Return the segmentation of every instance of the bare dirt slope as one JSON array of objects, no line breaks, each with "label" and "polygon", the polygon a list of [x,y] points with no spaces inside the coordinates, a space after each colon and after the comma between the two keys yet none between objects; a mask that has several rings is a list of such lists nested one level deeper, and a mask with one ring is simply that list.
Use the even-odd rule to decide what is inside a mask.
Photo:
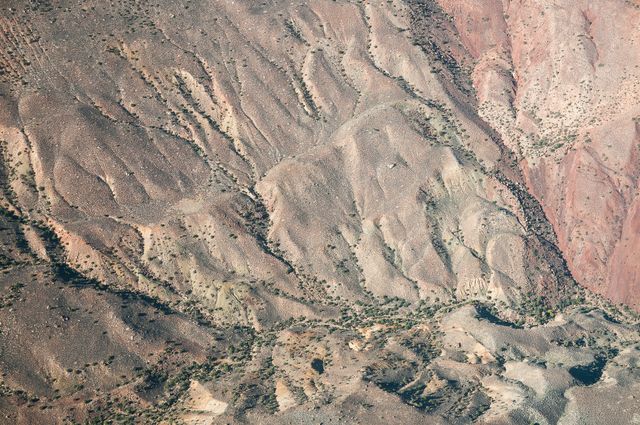
[{"label": "bare dirt slope", "polygon": [[636,1],[551,1],[484,2],[443,0],[439,2],[452,16],[465,51],[474,58],[472,77],[477,90],[480,115],[500,133],[505,143],[516,153],[532,194],[540,200],[558,235],[559,244],[576,279],[584,285],[614,300],[638,307],[640,274],[636,257],[640,219],[638,212],[638,191],[640,140],[638,99],[640,95],[640,41],[636,29],[640,23],[640,4]]},{"label": "bare dirt slope", "polygon": [[[0,17],[1,265],[0,284],[0,423],[154,423],[176,421],[188,423],[305,423],[366,421],[370,423],[520,423],[598,423],[604,416],[585,407],[595,398],[609,398],[625,408],[615,412],[624,423],[640,411],[631,397],[637,386],[638,331],[635,316],[582,289],[581,284],[616,301],[634,304],[638,145],[633,111],[635,59],[623,62],[624,51],[633,51],[633,37],[618,45],[604,29],[615,15],[630,29],[639,17],[633,3],[611,0],[590,8],[577,2],[540,6],[535,2],[359,1],[265,2],[210,1],[154,2],[132,1],[24,1],[2,6]],[[529,38],[531,24],[541,35]],[[574,26],[560,24],[569,15]]]}]

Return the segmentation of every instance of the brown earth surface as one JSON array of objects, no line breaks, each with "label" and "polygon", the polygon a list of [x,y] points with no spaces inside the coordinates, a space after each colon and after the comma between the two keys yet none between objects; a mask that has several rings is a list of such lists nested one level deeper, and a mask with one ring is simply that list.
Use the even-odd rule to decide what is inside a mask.
[{"label": "brown earth surface", "polygon": [[[639,3],[633,1],[435,0],[265,2],[196,0],[176,2],[18,0],[0,6],[0,423],[370,423],[590,423],[639,421],[640,336],[638,332],[640,221],[640,105]],[[594,399],[612,408],[594,410]]]},{"label": "brown earth surface", "polygon": [[640,3],[636,1],[541,1],[485,2],[441,0],[440,4],[453,18],[466,52],[474,59],[472,76],[478,96],[479,114],[500,133],[505,144],[517,154],[529,189],[541,203],[558,236],[559,245],[575,278],[583,285],[617,302],[622,302],[639,309],[640,302],[640,263],[637,259],[640,219],[638,211],[640,164],[640,37],[636,29],[640,24]]}]

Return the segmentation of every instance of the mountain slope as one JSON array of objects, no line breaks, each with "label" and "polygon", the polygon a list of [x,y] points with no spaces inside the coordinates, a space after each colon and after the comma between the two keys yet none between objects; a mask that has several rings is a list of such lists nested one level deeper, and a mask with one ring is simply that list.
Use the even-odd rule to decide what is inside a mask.
[{"label": "mountain slope", "polygon": [[486,2],[482,8],[472,1],[453,2],[441,1],[442,5],[453,17],[466,51],[474,58],[473,79],[477,89],[480,115],[500,133],[505,143],[516,153],[530,190],[542,203],[558,234],[559,246],[565,254],[571,271],[580,283],[618,302],[638,307],[638,263],[633,259],[637,244],[638,214],[639,141],[638,118],[640,111],[636,101],[640,87],[640,59],[636,31],[640,18],[640,3],[631,1]]},{"label": "mountain slope", "polygon": [[[204,0],[156,4],[132,0],[108,2],[28,2],[4,7],[0,23],[0,139],[2,143],[2,309],[2,407],[7,423],[111,421],[316,422],[332,419],[414,423],[422,421],[503,423],[577,421],[589,399],[603,393],[632,409],[618,413],[622,421],[632,416],[634,401],[618,394],[636,389],[638,332],[635,314],[617,309],[579,285],[635,306],[633,254],[636,144],[626,118],[633,118],[632,105],[603,122],[600,138],[576,111],[571,125],[552,108],[567,109],[574,95],[539,87],[534,79],[553,82],[553,64],[533,64],[530,42],[554,53],[564,51],[554,40],[568,40],[566,33],[524,41],[521,21],[538,9],[535,3],[402,1],[388,2],[217,2]],[[627,148],[616,149],[616,158],[629,166],[588,168],[601,181],[630,186],[617,203],[588,201],[607,192],[582,182],[579,163],[602,148],[613,126]],[[630,77],[611,59],[612,74],[592,63],[584,78],[621,90]],[[571,108],[590,108],[591,117],[605,105],[632,103],[605,91],[600,107],[588,96]],[[566,3],[535,17],[548,26],[581,6]],[[584,11],[593,38],[603,10]],[[635,22],[631,4],[613,1],[630,26]],[[567,140],[564,148],[539,144],[548,134]],[[527,105],[550,111],[536,122]],[[614,389],[600,384],[602,375],[615,381]],[[47,323],[59,324],[47,340]],[[593,220],[583,208],[601,211]],[[589,232],[590,238],[574,237],[575,232]]]}]

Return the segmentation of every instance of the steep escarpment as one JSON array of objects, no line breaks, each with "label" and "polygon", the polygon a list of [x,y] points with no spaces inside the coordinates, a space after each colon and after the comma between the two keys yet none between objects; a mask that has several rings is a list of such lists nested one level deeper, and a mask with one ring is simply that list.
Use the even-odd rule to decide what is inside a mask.
[{"label": "steep escarpment", "polygon": [[480,115],[499,131],[504,141],[517,155],[529,189],[542,204],[558,235],[559,243],[574,275],[581,284],[618,302],[623,302],[637,307],[638,264],[632,259],[637,240],[638,156],[639,152],[637,95],[640,85],[637,27],[640,16],[639,4],[630,1],[584,2],[474,2],[440,2],[443,8],[450,13],[467,52],[474,57],[473,78],[478,97]]}]

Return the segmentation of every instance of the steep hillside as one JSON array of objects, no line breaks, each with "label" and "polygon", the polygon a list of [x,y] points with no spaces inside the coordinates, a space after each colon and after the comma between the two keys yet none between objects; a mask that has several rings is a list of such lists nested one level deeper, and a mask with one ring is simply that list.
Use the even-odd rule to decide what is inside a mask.
[{"label": "steep hillside", "polygon": [[[377,1],[245,2],[199,0],[173,1],[14,1],[0,12],[0,240],[0,422],[13,423],[318,423],[322,422],[433,423],[579,423],[615,417],[622,423],[640,413],[637,405],[639,341],[637,316],[582,288],[637,308],[637,266],[633,256],[638,242],[637,59],[633,29],[640,16],[632,1],[574,2]],[[591,399],[605,399],[624,407],[611,412],[589,410]]]},{"label": "steep hillside", "polygon": [[505,144],[516,153],[530,190],[541,202],[558,235],[559,244],[576,279],[585,286],[612,299],[639,308],[640,263],[634,258],[639,246],[638,181],[640,174],[640,107],[637,100],[640,96],[640,39],[636,30],[640,24],[640,4],[636,1],[541,1],[485,2],[440,0],[440,4],[452,17],[465,53],[474,58],[472,76],[477,91],[480,115],[500,133]]}]

